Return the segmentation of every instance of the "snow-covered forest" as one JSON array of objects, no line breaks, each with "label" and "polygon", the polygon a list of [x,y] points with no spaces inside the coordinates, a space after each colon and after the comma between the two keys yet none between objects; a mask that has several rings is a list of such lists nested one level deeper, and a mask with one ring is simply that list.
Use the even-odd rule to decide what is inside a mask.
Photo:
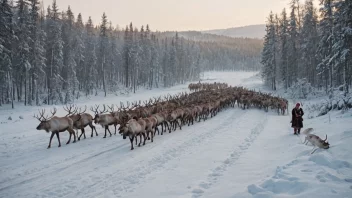
[{"label": "snow-covered forest", "polygon": [[106,95],[110,93],[123,92],[134,92],[140,88],[166,87],[192,80],[199,80],[201,72],[208,70],[258,70],[260,66],[260,60],[262,45],[262,41],[258,39],[242,39],[217,36],[217,39],[206,39],[207,35],[198,36],[198,39],[178,35],[177,32],[153,32],[149,26],[136,27],[132,24],[122,29],[111,23],[104,12],[100,22],[93,22],[90,17],[85,23],[81,14],[76,14],[69,8],[63,11],[55,1],[45,9],[40,5],[39,0],[20,0],[16,1],[0,0],[0,105],[10,104],[14,105],[14,101],[22,102],[26,105],[57,104],[70,103],[82,96],[95,95],[102,92]]},{"label": "snow-covered forest", "polygon": [[314,7],[313,1],[309,0],[305,1],[304,5],[298,0],[292,0],[288,11],[284,9],[281,14],[275,14],[271,12],[267,20],[266,35],[264,39],[264,48],[262,54],[262,63],[263,65],[262,76],[265,82],[274,90],[282,86],[286,89],[296,86],[298,84],[328,93],[330,96],[336,90],[343,91],[345,95],[349,93],[352,83],[352,1],[348,0],[320,0],[319,8]]}]

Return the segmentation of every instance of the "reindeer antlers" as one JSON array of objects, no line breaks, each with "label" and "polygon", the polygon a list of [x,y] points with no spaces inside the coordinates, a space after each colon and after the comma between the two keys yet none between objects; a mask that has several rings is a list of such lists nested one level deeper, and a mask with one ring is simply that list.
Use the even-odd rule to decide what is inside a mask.
[{"label": "reindeer antlers", "polygon": [[79,110],[78,114],[82,114],[86,112],[87,108],[86,104],[85,106],[85,110],[83,111],[82,112],[80,107]]},{"label": "reindeer antlers", "polygon": [[[67,105],[62,108],[67,112],[69,113],[65,116],[67,117],[68,116],[76,113],[78,109],[78,107],[72,104],[71,103],[68,107]],[[74,109],[74,110],[71,109],[75,108]]]},{"label": "reindeer antlers", "polygon": [[90,109],[90,110],[96,114],[100,114],[98,113],[99,105],[95,105],[94,109],[92,106]]},{"label": "reindeer antlers", "polygon": [[53,118],[55,115],[57,111],[56,107],[55,109],[54,107],[54,111],[51,111],[51,115],[52,113],[51,117],[45,116],[47,117],[44,117],[45,109],[41,109],[43,110],[41,111],[38,110],[40,115],[40,117],[39,117],[35,115],[33,117],[38,119],[40,122],[45,121],[47,121]]},{"label": "reindeer antlers", "polygon": [[36,115],[33,115],[33,117],[37,119],[41,122],[44,120],[41,120],[45,118],[43,117],[45,112],[45,109],[40,110],[42,111],[38,110],[40,117]]},{"label": "reindeer antlers", "polygon": [[114,111],[114,105],[112,104],[111,106],[107,105],[110,110],[110,113],[113,113]]}]

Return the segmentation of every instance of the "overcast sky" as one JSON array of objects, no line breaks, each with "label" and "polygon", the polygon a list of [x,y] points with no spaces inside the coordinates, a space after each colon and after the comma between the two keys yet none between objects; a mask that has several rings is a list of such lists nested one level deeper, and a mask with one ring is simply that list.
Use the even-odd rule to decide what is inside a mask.
[{"label": "overcast sky", "polygon": [[[124,27],[131,22],[138,27],[149,24],[153,31],[157,30],[161,31],[170,30],[176,30],[180,31],[187,30],[201,30],[218,29],[258,24],[264,24],[270,11],[277,12],[281,12],[284,7],[288,7],[289,0],[56,0],[60,10],[67,10],[69,4],[75,15],[81,13],[85,22],[88,18],[88,15],[92,17],[94,24],[100,23],[100,19],[103,12],[107,14],[108,19],[115,25],[119,25],[120,27]],[[42,0],[46,9],[48,5],[52,4],[53,0]]]}]

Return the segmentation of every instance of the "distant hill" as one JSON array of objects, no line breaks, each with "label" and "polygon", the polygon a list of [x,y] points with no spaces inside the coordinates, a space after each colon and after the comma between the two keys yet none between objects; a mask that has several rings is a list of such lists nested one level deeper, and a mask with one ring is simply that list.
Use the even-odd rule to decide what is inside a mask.
[{"label": "distant hill", "polygon": [[[207,33],[198,31],[180,31],[182,32],[178,32],[179,37],[189,40],[197,41],[210,42],[233,43],[237,43],[248,42],[252,42],[257,43],[261,48],[262,44],[262,38],[253,38],[249,37],[245,38],[241,37],[234,37],[223,35],[211,33]],[[158,34],[159,38],[161,38],[174,37],[176,33],[175,31],[168,31],[166,32],[159,32],[155,33]]]},{"label": "distant hill", "polygon": [[238,37],[257,38],[261,39],[264,37],[265,33],[265,24],[260,24],[258,25],[251,25],[247,26],[230,28],[226,29],[219,29],[203,31],[201,32],[206,33],[212,34],[225,36],[232,37]]}]

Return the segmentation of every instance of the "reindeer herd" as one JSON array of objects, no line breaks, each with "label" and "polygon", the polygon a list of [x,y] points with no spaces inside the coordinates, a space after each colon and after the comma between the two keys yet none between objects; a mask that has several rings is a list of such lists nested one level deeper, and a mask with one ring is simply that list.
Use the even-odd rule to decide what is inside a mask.
[{"label": "reindeer herd", "polygon": [[[114,135],[118,133],[125,139],[129,137],[132,151],[134,148],[134,143],[139,146],[145,145],[147,140],[153,142],[156,134],[161,135],[168,131],[170,133],[178,128],[182,131],[182,126],[186,125],[190,126],[197,122],[204,121],[215,116],[220,112],[228,108],[234,108],[236,103],[239,108],[246,109],[255,107],[267,111],[271,109],[277,110],[277,113],[284,115],[288,105],[288,100],[281,98],[272,96],[269,94],[257,92],[241,87],[231,87],[224,83],[205,84],[199,83],[189,85],[190,93],[180,93],[173,96],[169,95],[156,98],[152,98],[142,103],[141,101],[124,104],[120,101],[120,105],[95,105],[89,109],[94,113],[94,118],[91,114],[86,113],[87,107],[81,109],[74,105],[65,105],[64,110],[68,113],[63,117],[59,117],[55,116],[57,109],[52,110],[50,117],[45,114],[45,110],[39,111],[39,115],[34,115],[40,122],[36,130],[44,130],[51,133],[48,149],[50,148],[53,136],[56,135],[61,146],[59,134],[61,132],[68,131],[70,135],[68,142],[65,144],[69,144],[73,135],[75,144],[77,136],[79,142],[82,135],[86,138],[85,129],[88,125],[91,129],[91,137],[98,134],[94,125],[101,125],[105,130],[104,138],[107,138],[107,132],[112,136],[109,126],[114,126]],[[80,129],[81,135],[77,134]],[[74,130],[78,130],[76,134]],[[139,136],[139,143],[137,142]]]},{"label": "reindeer herd", "polygon": [[193,83],[189,84],[189,86],[188,87],[191,92],[196,91],[206,90],[217,89],[223,89],[228,87],[228,84],[224,83],[220,83],[214,82],[213,84],[211,83],[203,83],[197,82],[199,83]]}]

